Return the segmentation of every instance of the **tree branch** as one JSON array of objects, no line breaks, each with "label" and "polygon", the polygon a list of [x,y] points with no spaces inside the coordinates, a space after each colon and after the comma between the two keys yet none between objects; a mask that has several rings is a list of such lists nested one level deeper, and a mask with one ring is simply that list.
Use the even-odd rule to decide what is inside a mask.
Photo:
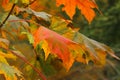
[{"label": "tree branch", "polygon": [[15,6],[15,5],[14,3],[9,13],[5,19],[0,25],[0,27],[1,29],[3,25],[4,25],[11,14]]}]

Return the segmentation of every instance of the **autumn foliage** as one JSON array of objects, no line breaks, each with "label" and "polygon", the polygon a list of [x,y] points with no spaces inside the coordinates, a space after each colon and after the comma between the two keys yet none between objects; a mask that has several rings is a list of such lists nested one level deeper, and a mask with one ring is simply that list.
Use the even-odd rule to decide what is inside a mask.
[{"label": "autumn foliage", "polygon": [[56,5],[59,6],[63,4],[64,6],[62,10],[66,12],[70,17],[72,19],[75,13],[76,7],[81,10],[81,14],[83,14],[88,21],[90,23],[93,19],[95,17],[95,13],[93,9],[94,8],[98,9],[98,8],[94,0],[73,0],[75,1],[69,0],[56,0]]},{"label": "autumn foliage", "polygon": [[[23,73],[16,68],[18,67],[12,66],[10,65],[6,58],[13,59],[14,61],[17,57],[21,59],[35,71],[36,71],[43,80],[44,80],[48,79],[41,73],[42,69],[40,69],[40,70],[33,66],[31,62],[26,59],[27,57],[24,56],[24,52],[23,54],[19,51],[13,48],[10,42],[14,41],[14,35],[15,37],[16,35],[19,40],[25,40],[29,41],[30,44],[32,44],[33,48],[32,48],[35,53],[35,55],[37,58],[37,60],[47,61],[51,54],[52,55],[58,59],[61,64],[66,70],[67,71],[69,71],[75,61],[80,62],[85,64],[89,64],[89,61],[93,61],[95,65],[105,65],[106,61],[106,57],[108,53],[109,54],[113,57],[117,59],[120,59],[114,54],[113,50],[104,44],[91,39],[80,33],[78,28],[71,27],[69,24],[72,24],[72,20],[76,12],[77,7],[78,8],[83,16],[86,18],[89,23],[91,23],[95,16],[96,15],[94,9],[96,9],[99,11],[98,7],[95,1],[93,0],[56,0],[56,6],[58,7],[62,7],[62,11],[65,11],[66,13],[70,18],[70,20],[66,20],[58,16],[54,16],[48,13],[44,12],[39,12],[35,11],[37,5],[38,9],[40,6],[40,1],[38,0],[3,0],[1,1],[0,1],[2,6],[0,11],[2,11],[1,14],[4,14],[4,12],[8,12],[8,15],[4,18],[6,19],[1,19],[2,21],[0,25],[1,30],[0,47],[0,74],[3,74],[6,80],[13,80],[24,79]],[[7,31],[6,31],[4,27],[16,27]]]}]

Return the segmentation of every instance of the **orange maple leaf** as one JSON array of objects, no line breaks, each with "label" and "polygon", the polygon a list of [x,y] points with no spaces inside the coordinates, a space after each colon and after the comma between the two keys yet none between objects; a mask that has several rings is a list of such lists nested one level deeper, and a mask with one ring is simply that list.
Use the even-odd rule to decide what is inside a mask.
[{"label": "orange maple leaf", "polygon": [[90,62],[88,61],[93,61],[95,64],[103,66],[105,64],[106,60],[107,53],[108,54],[109,54],[113,57],[119,60],[120,60],[120,58],[115,55],[112,49],[111,49],[107,46],[103,44],[93,40],[87,37],[80,33],[73,30],[67,26],[68,22],[67,22],[62,19],[62,20],[59,18],[54,18],[50,19],[52,20],[51,26],[48,28],[52,29],[50,30],[42,26],[39,27],[33,34],[34,39],[34,43],[33,45],[35,49],[37,45],[40,44],[40,47],[44,50],[45,56],[45,61],[50,53],[55,55],[63,61],[63,65],[66,69],[68,71],[72,65],[74,61],[82,62],[83,63],[87,64]]},{"label": "orange maple leaf", "polygon": [[63,4],[64,5],[63,10],[64,11],[69,15],[72,20],[74,13],[75,15],[75,10],[77,6],[78,8],[79,9],[80,9],[82,14],[83,14],[88,21],[90,23],[93,19],[95,17],[95,13],[93,9],[91,8],[97,8],[98,10],[98,8],[94,1],[92,0],[56,0],[56,5],[59,6]]},{"label": "orange maple leaf", "polygon": [[81,47],[76,43],[71,40],[68,39],[58,34],[57,33],[46,28],[41,26],[42,27],[38,27],[40,28],[36,31],[35,32],[33,35],[34,37],[34,47],[35,49],[37,45],[42,41],[43,41],[43,45],[41,45],[45,47],[41,47],[44,49],[45,53],[45,55],[46,59],[49,54],[54,54],[58,56],[58,58],[60,58],[63,62],[63,66],[68,70],[69,70],[73,63],[77,55],[73,54],[72,53],[72,52],[76,52],[77,48],[79,49],[78,51],[82,52],[78,54],[81,56],[83,52],[81,51],[83,51]]}]

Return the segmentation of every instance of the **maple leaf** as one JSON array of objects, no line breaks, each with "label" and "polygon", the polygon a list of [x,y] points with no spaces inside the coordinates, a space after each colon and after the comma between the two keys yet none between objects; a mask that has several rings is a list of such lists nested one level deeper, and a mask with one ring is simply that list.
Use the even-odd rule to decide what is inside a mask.
[{"label": "maple leaf", "polygon": [[[81,47],[76,43],[60,35],[55,32],[48,29],[42,26],[40,27],[39,28],[37,31],[35,31],[34,35],[33,33],[34,39],[34,45],[35,49],[36,47],[40,42],[43,49],[45,52],[45,60],[49,54],[53,54],[57,56],[59,57],[57,58],[60,58],[63,62],[64,67],[68,70],[69,70],[73,63],[75,59],[74,59],[77,55],[73,53],[74,54],[71,54],[71,50],[72,52],[76,52],[76,49],[78,54],[82,55],[83,52],[81,51],[83,51]],[[78,52],[79,50],[79,54]]]},{"label": "maple leaf", "polygon": [[[76,61],[88,64],[90,60],[91,61],[92,61],[96,64],[100,65],[104,65],[106,62],[106,55],[109,54],[117,59],[119,59],[109,47],[103,44],[93,40],[87,37],[80,33],[76,30],[75,29],[71,29],[68,25],[69,24],[68,21],[66,21],[57,17],[52,17],[51,20],[52,20],[51,23],[50,27],[49,27],[51,30],[48,29],[42,26],[40,26],[38,30],[37,29],[33,35],[34,39],[34,49],[39,43],[41,47],[44,51],[45,53],[45,59],[47,59],[48,55],[51,54],[57,55],[57,57],[61,59],[63,62],[64,67],[68,70],[69,70],[72,65],[74,61]],[[51,31],[52,29],[53,31]],[[58,33],[60,34],[57,34]]]},{"label": "maple leaf", "polygon": [[[76,42],[76,43],[83,44],[81,45],[85,53],[84,57],[88,58],[85,60],[87,61],[83,61],[79,58],[76,59],[80,62],[86,63],[90,62],[88,61],[91,60],[98,64],[98,63],[101,64],[105,64],[106,59],[106,55],[109,54],[113,57],[117,58],[115,59],[120,59],[116,56],[115,55],[112,49],[109,48],[109,47],[102,43],[100,43],[87,37],[84,35],[78,32],[78,28],[76,31],[76,28],[72,29],[68,26],[69,22],[65,20],[58,17],[52,17],[51,20],[52,20],[51,23],[50,28],[49,26],[50,29],[55,31],[56,32],[69,39]],[[77,48],[76,49],[77,51]]]},{"label": "maple leaf", "polygon": [[56,5],[59,6],[63,4],[64,5],[63,10],[64,11],[69,15],[72,20],[74,13],[75,15],[75,10],[77,6],[78,8],[79,9],[80,9],[82,14],[83,14],[88,21],[90,23],[93,19],[95,17],[95,13],[93,9],[91,8],[97,8],[98,10],[98,8],[94,1],[90,0],[56,0]]},{"label": "maple leaf", "polygon": [[84,48],[85,52],[87,55],[84,57],[90,57],[90,61],[91,60],[95,63],[99,65],[104,65],[106,62],[106,55],[109,54],[113,57],[119,60],[120,60],[120,58],[115,55],[112,49],[111,49],[107,46],[104,44],[91,39],[78,32],[76,32],[75,35],[75,37],[73,37],[74,41],[81,44],[84,44]]},{"label": "maple leaf", "polygon": [[[3,74],[4,75],[6,80],[17,80],[17,77],[18,76],[22,77],[23,78],[21,74],[22,74],[16,67],[12,66],[10,66],[6,59],[7,58],[11,59],[16,60],[16,56],[14,56],[11,52],[7,51],[6,53],[2,51],[2,49],[0,51],[0,74]],[[0,48],[1,48],[8,49],[9,43],[9,41],[5,39],[0,38]],[[17,76],[15,75],[17,74]]]}]

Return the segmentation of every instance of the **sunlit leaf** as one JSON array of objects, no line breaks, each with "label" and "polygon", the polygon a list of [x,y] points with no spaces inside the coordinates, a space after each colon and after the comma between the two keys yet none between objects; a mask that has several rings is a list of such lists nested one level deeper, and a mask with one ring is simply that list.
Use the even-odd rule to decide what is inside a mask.
[{"label": "sunlit leaf", "polygon": [[[100,43],[96,41],[89,38],[75,30],[70,28],[70,27],[66,25],[70,24],[66,21],[57,17],[53,17],[52,20],[52,25],[51,23],[50,29],[51,29],[67,38],[68,38],[80,44],[83,44],[84,45],[83,48],[86,53],[87,51],[87,55],[91,56],[92,57],[88,59],[95,61],[94,60],[95,59],[101,64],[105,64],[106,56],[108,54],[109,54],[117,59],[120,59],[116,56],[115,55],[112,49],[109,48],[109,47],[102,43]],[[104,57],[104,61],[103,59]],[[93,58],[94,56],[94,59]],[[100,60],[101,59],[103,60]]]},{"label": "sunlit leaf", "polygon": [[75,13],[76,7],[81,10],[81,12],[85,17],[88,21],[90,23],[93,19],[95,17],[95,13],[93,9],[91,8],[98,8],[96,4],[94,4],[96,3],[91,0],[56,0],[56,4],[57,6],[64,5],[63,10],[64,11],[68,14],[71,19],[72,19]]},{"label": "sunlit leaf", "polygon": [[[50,27],[53,31],[50,30],[46,28],[41,26],[37,29],[33,35],[34,37],[34,47],[36,47],[40,42],[41,44],[41,46],[45,53],[45,59],[47,59],[48,55],[51,54],[57,55],[57,57],[61,59],[63,62],[64,67],[68,70],[69,70],[75,60],[79,62],[85,63],[87,64],[90,62],[88,61],[93,61],[95,64],[104,65],[106,61],[106,55],[109,54],[113,57],[119,59],[109,47],[103,44],[93,40],[76,31],[77,30],[72,30],[68,25],[67,27],[68,23],[65,20],[58,18],[52,18],[52,23]],[[59,35],[60,33],[62,35]],[[56,20],[58,19],[58,21]],[[58,32],[59,34],[57,34]],[[69,32],[69,36],[68,34]],[[57,32],[54,32],[55,31]]]},{"label": "sunlit leaf", "polygon": [[[75,45],[77,48],[78,46],[81,53],[82,51],[82,50],[80,46],[76,43],[68,39],[63,37],[55,32],[52,31],[46,28],[41,26],[34,34],[34,47],[35,47],[42,41],[44,41],[44,44],[42,44],[45,52],[46,52],[48,52],[46,53],[44,54],[46,54],[46,58],[47,57],[49,53],[48,53],[49,51],[45,51],[47,50],[51,50],[50,51],[50,54],[53,54],[58,56],[58,58],[60,58],[63,62],[64,67],[68,70],[69,70],[69,69],[72,65],[74,61],[74,58],[78,55],[70,54],[71,53],[70,50],[76,51],[75,50]],[[48,44],[48,46],[43,46],[47,44]],[[82,55],[82,53],[79,54]]]}]

